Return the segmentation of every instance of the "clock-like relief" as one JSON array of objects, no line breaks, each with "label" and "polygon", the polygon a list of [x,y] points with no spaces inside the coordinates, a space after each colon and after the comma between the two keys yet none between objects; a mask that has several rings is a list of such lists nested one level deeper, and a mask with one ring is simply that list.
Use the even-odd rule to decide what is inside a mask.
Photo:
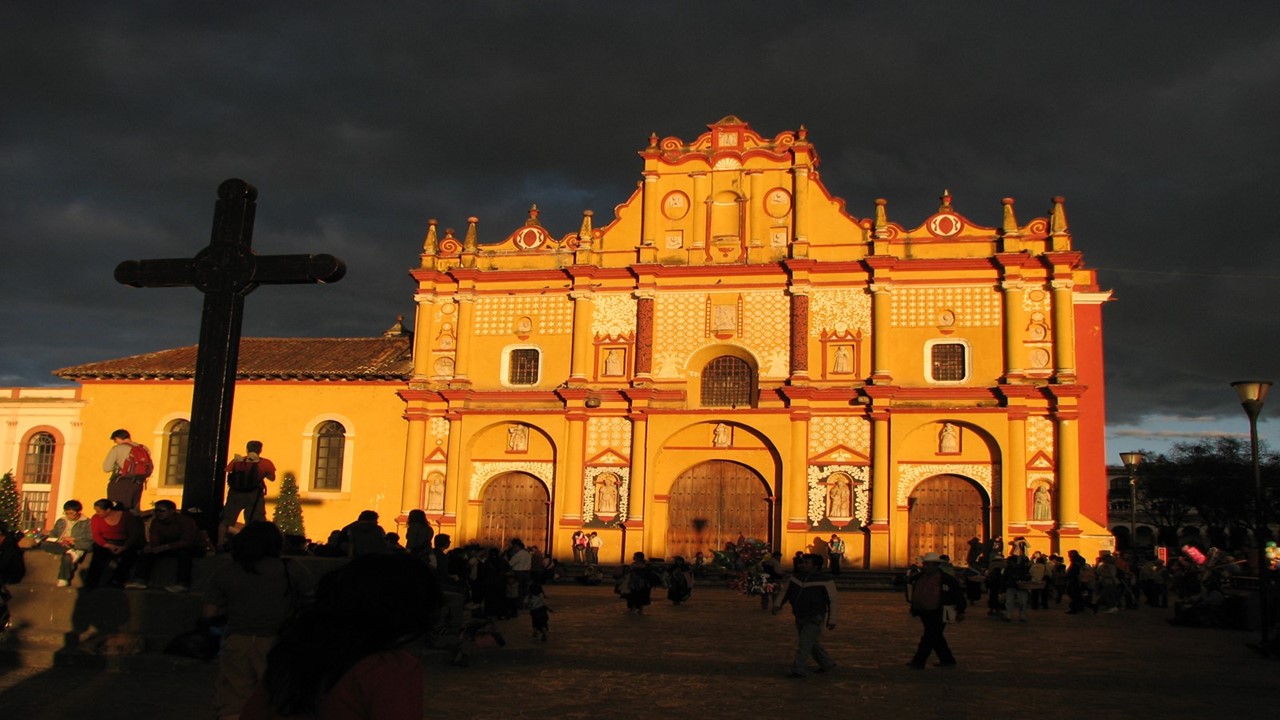
[{"label": "clock-like relief", "polygon": [[766,213],[772,217],[779,218],[786,216],[791,211],[792,205],[792,196],[788,191],[782,188],[774,188],[766,193],[764,203]]},{"label": "clock-like relief", "polygon": [[662,202],[662,209],[663,213],[668,219],[675,220],[683,219],[687,214],[690,208],[690,201],[688,196],[682,191],[672,191],[665,196]]},{"label": "clock-like relief", "polygon": [[956,318],[955,312],[949,309],[943,309],[938,316],[938,326],[947,327],[955,326]]},{"label": "clock-like relief", "polygon": [[1035,323],[1030,326],[1029,331],[1029,335],[1033,341],[1043,341],[1047,336],[1047,329],[1043,324]]}]

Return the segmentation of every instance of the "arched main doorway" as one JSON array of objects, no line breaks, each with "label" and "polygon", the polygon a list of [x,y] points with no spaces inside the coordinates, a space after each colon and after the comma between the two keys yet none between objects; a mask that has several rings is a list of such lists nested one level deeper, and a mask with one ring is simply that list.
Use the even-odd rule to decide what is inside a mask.
[{"label": "arched main doorway", "polygon": [[483,545],[503,548],[513,538],[520,538],[526,546],[535,545],[544,549],[548,547],[549,492],[543,482],[533,475],[520,472],[510,472],[498,476],[491,480],[483,491],[479,531],[475,534],[477,541]]},{"label": "arched main doorway", "polygon": [[665,556],[669,558],[679,555],[691,560],[700,550],[709,561],[713,550],[722,550],[726,542],[734,541],[740,536],[770,541],[770,506],[767,500],[770,494],[763,478],[746,466],[727,461],[707,461],[685,471],[673,483],[669,497],[668,509],[669,523],[666,535]]},{"label": "arched main doorway", "polygon": [[958,565],[967,556],[969,538],[987,539],[989,505],[981,488],[964,477],[952,475],[938,475],[921,482],[913,491],[908,500],[909,517],[908,542],[909,560],[914,561],[927,552],[947,553]]}]

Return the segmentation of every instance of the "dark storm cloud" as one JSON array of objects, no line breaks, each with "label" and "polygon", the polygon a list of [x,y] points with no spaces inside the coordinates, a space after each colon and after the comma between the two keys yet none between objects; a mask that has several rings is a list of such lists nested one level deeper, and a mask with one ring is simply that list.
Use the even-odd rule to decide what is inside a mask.
[{"label": "dark storm cloud", "polygon": [[0,236],[4,244],[1,385],[43,384],[56,367],[194,342],[200,297],[192,290],[134,290],[114,284],[110,271],[123,258],[190,256],[207,241],[215,188],[226,177],[244,177],[261,189],[254,246],[262,253],[329,252],[348,262],[348,277],[330,287],[262,288],[249,298],[245,332],[256,335],[369,335],[413,310],[408,279],[430,217],[461,232],[475,214],[483,242],[498,241],[518,225],[534,202],[553,233],[573,232],[588,208],[602,225],[634,189],[649,133],[693,139],[711,122],[733,113],[767,136],[805,124],[821,156],[823,181],[861,217],[884,196],[892,220],[914,227],[934,210],[943,188],[953,191],[957,208],[979,224],[998,225],[1001,197],[1014,196],[1020,221],[1046,213],[1050,197],[1063,194],[1076,244],[1117,299],[1104,310],[1111,421],[1135,421],[1146,413],[1191,416],[1237,413],[1226,380],[1276,373],[1277,242],[1272,189],[1280,161],[1280,11],[1271,3],[753,3],[526,3],[391,4],[364,11],[349,3],[8,4],[0,13],[0,184]]}]

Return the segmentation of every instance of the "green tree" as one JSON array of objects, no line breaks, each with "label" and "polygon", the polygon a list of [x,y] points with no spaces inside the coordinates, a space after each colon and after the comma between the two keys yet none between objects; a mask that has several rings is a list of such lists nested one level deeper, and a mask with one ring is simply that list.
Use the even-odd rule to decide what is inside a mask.
[{"label": "green tree", "polygon": [[298,492],[298,486],[295,476],[291,473],[285,473],[282,479],[273,517],[274,522],[285,535],[301,538],[305,537],[305,533],[301,502]]},{"label": "green tree", "polygon": [[[1230,545],[1229,538],[1255,529],[1255,488],[1250,443],[1246,440],[1234,437],[1216,437],[1175,444],[1167,455],[1158,455],[1142,465],[1138,484],[1143,496],[1138,508],[1149,522],[1161,528],[1163,542],[1166,523],[1173,525],[1173,530],[1189,521],[1193,515],[1206,530],[1213,544]],[[1280,456],[1260,445],[1260,461],[1263,483],[1263,506],[1261,510],[1265,522],[1276,522],[1277,478],[1280,473]]]},{"label": "green tree", "polygon": [[9,470],[0,479],[0,522],[13,531],[18,531],[22,529],[21,522],[21,505],[17,487],[13,472]]}]

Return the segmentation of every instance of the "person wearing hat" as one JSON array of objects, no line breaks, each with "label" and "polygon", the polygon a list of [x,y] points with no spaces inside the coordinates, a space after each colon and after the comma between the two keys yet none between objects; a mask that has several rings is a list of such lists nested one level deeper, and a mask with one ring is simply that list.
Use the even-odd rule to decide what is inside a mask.
[{"label": "person wearing hat", "polygon": [[789,578],[785,591],[776,595],[772,609],[774,615],[778,614],[785,604],[791,603],[798,636],[798,645],[788,677],[801,679],[809,674],[808,661],[810,657],[819,664],[816,672],[826,672],[834,669],[837,665],[822,645],[820,637],[824,625],[827,630],[835,630],[837,614],[837,590],[831,577],[821,570],[825,559],[821,554],[811,553],[802,556],[798,564],[797,572]]},{"label": "person wearing hat", "polygon": [[960,582],[941,570],[942,558],[938,553],[930,552],[920,558],[924,568],[908,581],[908,595],[911,614],[922,621],[923,633],[914,656],[908,665],[916,669],[923,669],[930,655],[937,653],[939,667],[952,667],[957,664],[944,635],[946,623],[945,606],[955,606],[955,621],[961,621],[967,604]]}]

